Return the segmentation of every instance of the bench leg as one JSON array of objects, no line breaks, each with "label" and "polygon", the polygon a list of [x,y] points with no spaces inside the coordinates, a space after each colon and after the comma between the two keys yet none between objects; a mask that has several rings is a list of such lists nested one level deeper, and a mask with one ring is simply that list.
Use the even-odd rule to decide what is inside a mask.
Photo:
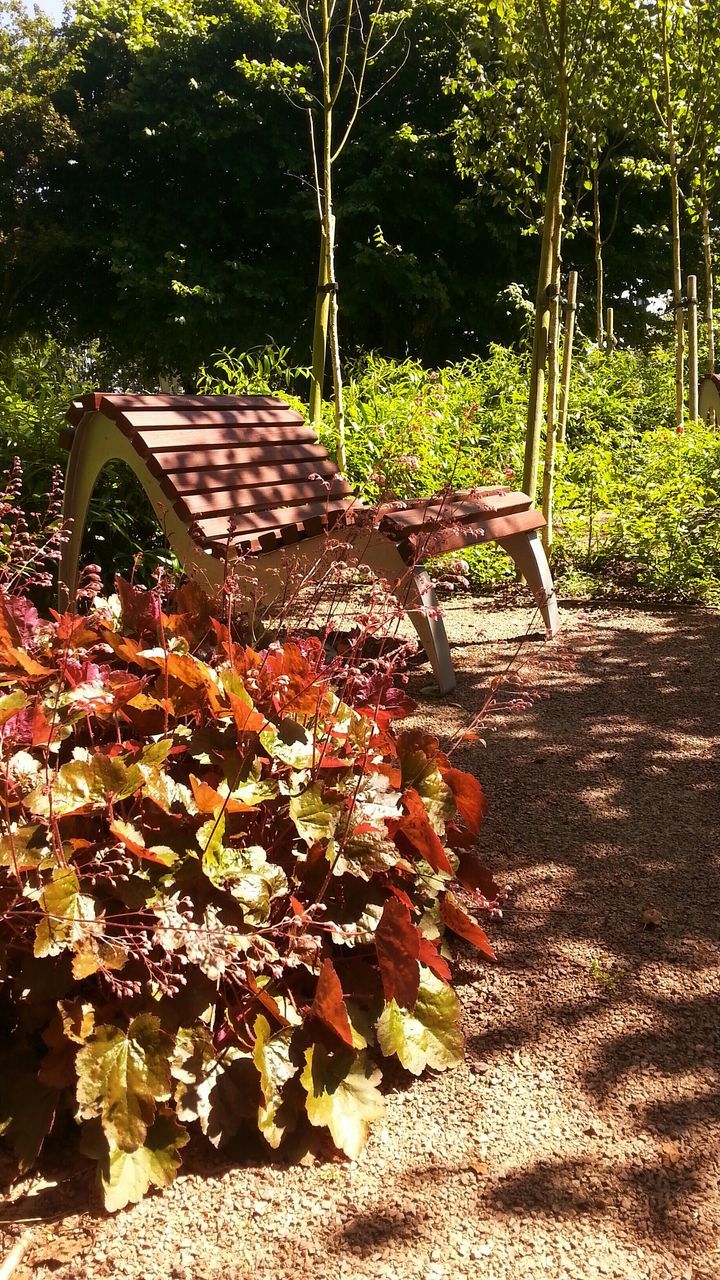
[{"label": "bench leg", "polygon": [[369,535],[365,533],[347,538],[352,544],[354,553],[360,563],[367,565],[376,576],[386,581],[414,628],[431,664],[439,691],[443,696],[453,691],[456,684],[449,643],[441,612],[430,577],[423,567],[410,568],[400,555],[394,542],[375,532]]},{"label": "bench leg", "polygon": [[559,618],[556,595],[551,573],[542,543],[535,530],[499,539],[499,543],[512,558],[518,570],[524,577],[533,595],[544,622],[548,638],[554,637],[559,629]]}]

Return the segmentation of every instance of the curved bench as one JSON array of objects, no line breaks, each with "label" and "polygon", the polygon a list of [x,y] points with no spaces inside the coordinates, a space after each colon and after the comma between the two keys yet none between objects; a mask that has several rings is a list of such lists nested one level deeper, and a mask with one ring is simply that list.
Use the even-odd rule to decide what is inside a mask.
[{"label": "curved bench", "polygon": [[281,595],[288,554],[310,567],[331,538],[388,583],[408,615],[430,660],[441,693],[449,693],[456,685],[447,638],[430,578],[422,566],[423,558],[495,540],[509,553],[531,589],[550,637],[558,631],[558,614],[552,578],[537,532],[545,523],[527,495],[499,486],[371,508],[357,498],[305,420],[282,399],[265,396],[124,395],[93,393],[73,402],[67,416],[71,426],[61,434],[69,452],[63,517],[72,525],[60,567],[61,604],[75,599],[80,551],[89,502],[100,470],[113,459],[126,463],[140,480],[168,540],[187,573],[213,592],[235,566],[252,564],[252,576],[267,603]]},{"label": "curved bench", "polygon": [[720,423],[720,376],[716,374],[707,374],[700,380],[699,389],[699,417],[705,421],[713,413],[716,421]]}]

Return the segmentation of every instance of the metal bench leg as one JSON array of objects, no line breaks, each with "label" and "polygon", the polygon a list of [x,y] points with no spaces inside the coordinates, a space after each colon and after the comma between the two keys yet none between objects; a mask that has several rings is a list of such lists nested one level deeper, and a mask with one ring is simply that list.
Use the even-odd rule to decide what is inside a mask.
[{"label": "metal bench leg", "polygon": [[534,597],[543,618],[548,638],[554,637],[559,629],[559,618],[556,595],[552,577],[545,552],[537,532],[533,530],[498,539],[499,544],[506,550],[525,579]]},{"label": "metal bench leg", "polygon": [[369,535],[365,533],[348,537],[359,561],[367,565],[376,576],[386,581],[414,627],[423,648],[431,664],[439,691],[443,696],[455,690],[456,682],[448,639],[439,605],[430,577],[423,567],[410,568],[401,557],[394,542],[375,532]]}]

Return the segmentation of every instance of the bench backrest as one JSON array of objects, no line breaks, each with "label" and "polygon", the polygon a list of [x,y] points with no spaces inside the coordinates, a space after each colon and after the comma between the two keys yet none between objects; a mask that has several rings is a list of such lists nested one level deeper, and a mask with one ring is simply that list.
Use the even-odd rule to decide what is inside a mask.
[{"label": "bench backrest", "polygon": [[232,396],[121,395],[93,393],[74,402],[66,416],[75,427],[89,414],[98,413],[111,420],[127,436],[181,519],[189,523],[198,542],[222,556],[230,543],[239,552],[271,549],[332,527],[357,500],[305,419],[281,399],[262,395]]}]

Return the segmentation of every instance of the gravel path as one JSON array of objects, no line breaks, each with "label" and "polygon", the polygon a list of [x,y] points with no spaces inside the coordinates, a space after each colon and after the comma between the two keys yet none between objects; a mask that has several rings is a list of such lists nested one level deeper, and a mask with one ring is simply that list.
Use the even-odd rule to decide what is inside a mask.
[{"label": "gravel path", "polygon": [[[483,744],[466,744],[456,762],[482,777],[492,809],[482,836],[488,860],[511,893],[503,922],[494,929],[500,964],[490,968],[459,943],[457,973],[467,1037],[466,1063],[454,1073],[400,1085],[390,1094],[387,1118],[360,1161],[288,1167],[254,1157],[242,1166],[192,1150],[183,1175],[169,1191],[111,1219],[87,1213],[84,1174],[54,1187],[36,1183],[34,1194],[12,1205],[19,1218],[65,1215],[50,1226],[25,1225],[34,1234],[16,1280],[118,1276],[141,1280],[280,1280],[285,1277],[378,1280],[549,1277],[714,1280],[720,1272],[719,903],[720,614],[698,611],[648,614],[608,609],[566,613],[563,635],[554,645],[528,644],[523,651],[523,677],[542,693],[528,708],[497,712]],[[448,703],[423,702],[420,720],[444,734],[465,723],[494,675],[505,669],[530,621],[529,611],[464,600],[448,606],[448,622],[460,675],[457,697]]]}]

